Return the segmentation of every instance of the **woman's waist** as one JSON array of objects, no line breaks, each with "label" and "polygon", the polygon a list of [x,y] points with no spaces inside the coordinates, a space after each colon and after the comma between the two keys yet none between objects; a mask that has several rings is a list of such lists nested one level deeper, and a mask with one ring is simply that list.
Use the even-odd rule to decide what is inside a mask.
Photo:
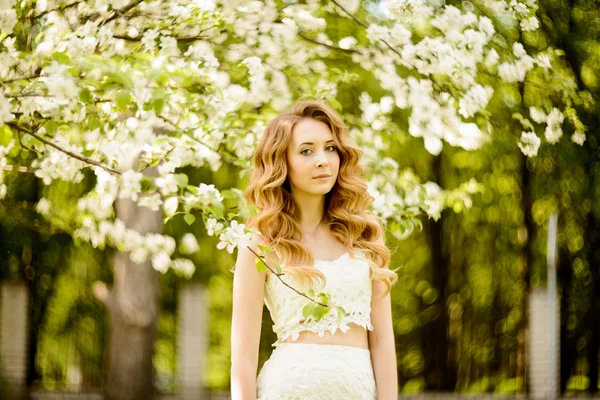
[{"label": "woman's waist", "polygon": [[367,349],[369,348],[368,341],[368,333],[366,329],[353,323],[348,323],[348,330],[345,332],[338,328],[332,333],[328,330],[321,332],[309,330],[303,330],[298,333],[298,337],[294,341],[291,335],[283,340],[278,340],[278,343],[292,343],[315,344],[328,344],[346,346]]}]

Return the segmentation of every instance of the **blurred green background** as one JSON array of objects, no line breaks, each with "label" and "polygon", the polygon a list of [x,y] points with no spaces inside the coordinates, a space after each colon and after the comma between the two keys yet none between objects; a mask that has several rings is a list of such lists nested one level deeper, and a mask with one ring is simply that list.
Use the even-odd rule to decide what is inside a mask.
[{"label": "blurred green background", "polygon": [[[529,77],[532,84],[497,86],[489,111],[498,115],[494,140],[478,151],[467,151],[446,145],[440,156],[432,156],[423,149],[422,140],[407,135],[405,114],[393,114],[394,143],[386,155],[396,160],[402,168],[410,168],[424,181],[431,180],[450,190],[473,177],[484,184],[487,190],[474,197],[471,209],[445,210],[439,222],[423,219],[424,229],[402,242],[388,234],[387,243],[392,252],[391,268],[399,268],[399,280],[392,292],[400,390],[407,393],[438,390],[480,393],[523,393],[527,386],[527,296],[533,288],[546,285],[547,222],[552,211],[558,212],[560,321],[561,389],[567,392],[597,392],[600,343],[600,181],[598,108],[579,115],[589,128],[584,146],[572,144],[567,133],[556,146],[542,146],[536,158],[528,159],[518,150],[516,137],[522,128],[505,109],[526,106],[547,95],[544,85],[589,90],[598,105],[600,64],[600,5],[593,1],[543,0],[538,13],[543,28],[522,38],[532,48],[556,47],[564,50],[566,61],[557,74],[562,80],[536,83],[536,76]],[[60,204],[62,214],[75,213],[78,195],[94,186],[89,175],[85,185],[72,186],[61,181],[44,188],[32,175],[5,172],[9,192],[0,205],[0,282],[26,281],[32,298],[28,384],[37,389],[68,390],[70,381],[80,379],[83,390],[102,387],[107,325],[105,310],[91,295],[91,283],[100,280],[111,283],[110,252],[74,244],[71,238],[46,223],[34,210],[38,198],[73,198],[72,204]],[[201,250],[192,257],[198,267],[192,281],[203,283],[209,291],[210,333],[205,383],[211,390],[226,391],[229,385],[232,272],[235,256],[215,249],[216,239],[207,235],[199,219],[190,227],[177,216],[169,222],[166,232],[177,238],[191,230],[198,239]],[[155,385],[163,393],[177,392],[177,305],[179,289],[189,282],[170,271],[161,277],[161,309],[154,357]],[[358,96],[366,90],[376,99],[383,95],[374,78],[363,72],[357,82],[341,86],[336,99],[348,113],[358,114]],[[191,184],[212,183],[218,188],[245,187],[247,180],[236,180],[239,171],[225,164],[218,172],[187,169]],[[268,357],[275,339],[267,309],[264,313],[259,367]],[[352,33],[353,26],[346,20],[328,21],[328,35],[339,39]],[[346,55],[329,57],[328,62],[340,69],[354,70]],[[80,371],[80,378],[68,376],[74,370]]]}]

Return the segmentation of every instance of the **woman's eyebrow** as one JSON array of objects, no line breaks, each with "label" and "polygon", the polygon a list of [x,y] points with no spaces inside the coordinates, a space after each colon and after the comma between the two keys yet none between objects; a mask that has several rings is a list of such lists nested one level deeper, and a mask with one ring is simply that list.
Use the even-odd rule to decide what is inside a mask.
[{"label": "woman's eyebrow", "polygon": [[[301,143],[298,147],[299,147],[305,144],[313,145],[315,143],[311,142],[303,142],[305,143]],[[334,142],[334,140],[327,140],[329,141],[325,142],[326,143]]]}]

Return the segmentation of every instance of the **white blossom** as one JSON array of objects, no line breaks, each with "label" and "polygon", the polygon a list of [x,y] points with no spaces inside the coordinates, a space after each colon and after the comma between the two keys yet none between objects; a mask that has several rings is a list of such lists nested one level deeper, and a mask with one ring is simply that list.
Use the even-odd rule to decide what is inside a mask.
[{"label": "white blossom", "polygon": [[499,56],[495,49],[491,49],[487,54],[485,59],[484,64],[487,68],[490,68],[498,64]]},{"label": "white blossom", "polygon": [[533,157],[537,155],[541,143],[541,139],[533,132],[527,132],[523,131],[521,135],[520,142],[519,141],[518,146],[526,157]]},{"label": "white blossom", "polygon": [[534,15],[533,17],[526,19],[521,20],[520,25],[522,31],[534,31],[538,29],[539,27],[539,21]]},{"label": "white blossom", "polygon": [[15,115],[11,113],[9,100],[7,99],[0,93],[0,125],[4,125],[4,122],[8,122],[12,121],[15,117]]},{"label": "white blossom", "polygon": [[36,211],[41,214],[46,216],[49,212],[51,207],[51,204],[49,200],[45,198],[40,198],[36,206]]},{"label": "white blossom", "polygon": [[564,118],[563,114],[558,108],[553,108],[553,109],[548,116],[547,121],[547,126],[545,130],[545,137],[548,142],[552,144],[557,143],[563,133],[562,129],[562,125]]},{"label": "white blossom", "polygon": [[459,113],[466,118],[471,117],[481,110],[485,108],[490,100],[494,92],[493,87],[487,86],[476,85],[471,88],[459,102]]},{"label": "white blossom", "polygon": [[143,178],[143,174],[139,172],[132,170],[128,170],[123,172],[121,176],[121,189],[119,193],[119,198],[129,198],[135,201],[138,199],[138,194],[141,190],[141,179]]},{"label": "white blossom", "polygon": [[187,233],[182,237],[181,242],[181,247],[182,253],[187,254],[191,254],[196,252],[200,249],[197,241],[195,236],[191,233]]},{"label": "white blossom", "polygon": [[349,37],[345,37],[339,41],[339,47],[343,49],[349,49],[351,48],[358,43],[357,39],[356,38],[352,36],[347,36]]},{"label": "white blossom", "polygon": [[157,271],[163,273],[163,274],[167,272],[172,263],[172,261],[170,257],[167,253],[163,252],[159,252],[153,256],[151,260],[153,268]]},{"label": "white blossom", "polygon": [[227,252],[232,253],[236,247],[241,246],[248,245],[250,242],[252,237],[251,233],[244,233],[245,224],[239,224],[237,221],[233,220],[230,226],[226,228],[224,233],[222,233],[219,237],[220,242],[216,245],[218,249],[222,249],[226,247]]},{"label": "white blossom", "polygon": [[187,278],[191,278],[196,269],[194,263],[188,259],[178,258],[172,261],[172,269]]},{"label": "white blossom", "polygon": [[223,228],[223,224],[218,222],[217,220],[213,218],[209,218],[206,223],[206,229],[209,236],[212,236],[216,233],[220,233],[220,232]]},{"label": "white blossom", "polygon": [[178,205],[178,200],[179,200],[177,196],[173,196],[168,198],[167,198],[164,203],[163,209],[166,216],[171,216],[177,211]]},{"label": "white blossom", "polygon": [[147,195],[142,195],[138,201],[138,205],[147,207],[153,210],[153,211],[157,211],[162,204],[162,201],[159,193],[155,193]]},{"label": "white blossom", "polygon": [[524,48],[523,44],[519,42],[515,42],[513,45],[513,52],[514,56],[518,58],[522,58],[527,55],[527,53]]},{"label": "white blossom", "polygon": [[571,137],[571,140],[575,143],[581,146],[582,146],[586,139],[586,135],[582,132],[578,131],[575,131]]},{"label": "white blossom", "polygon": [[18,21],[17,17],[16,12],[17,11],[12,8],[0,10],[0,32],[7,34],[12,34],[13,29],[15,25],[16,25]]},{"label": "white blossom", "polygon": [[547,117],[547,116],[542,109],[532,106],[531,106],[529,110],[530,110],[530,115],[533,120],[537,123],[546,123]]}]

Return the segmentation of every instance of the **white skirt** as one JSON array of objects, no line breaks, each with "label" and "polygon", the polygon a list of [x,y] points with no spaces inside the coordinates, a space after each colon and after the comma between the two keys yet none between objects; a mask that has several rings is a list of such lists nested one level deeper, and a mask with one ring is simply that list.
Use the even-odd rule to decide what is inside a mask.
[{"label": "white skirt", "polygon": [[344,399],[373,400],[377,398],[374,376],[369,350],[349,346],[326,344],[282,343],[276,347],[271,356],[264,364],[257,378],[257,400],[340,400]]}]

